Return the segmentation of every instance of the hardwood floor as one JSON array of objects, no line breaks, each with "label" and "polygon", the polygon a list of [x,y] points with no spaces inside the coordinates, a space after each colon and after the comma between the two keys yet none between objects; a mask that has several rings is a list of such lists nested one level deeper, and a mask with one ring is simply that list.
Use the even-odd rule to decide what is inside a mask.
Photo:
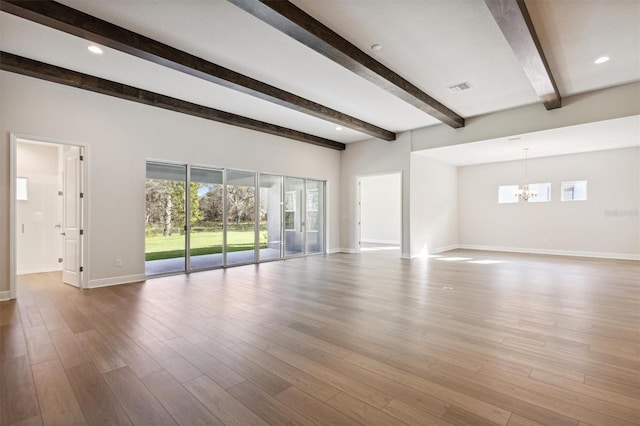
[{"label": "hardwood floor", "polygon": [[640,262],[525,255],[456,250],[425,260],[405,261],[383,252],[310,257],[150,280],[142,283],[83,291],[61,284],[57,273],[21,276],[17,301],[0,303],[0,425],[286,425],[581,425],[640,425]]}]

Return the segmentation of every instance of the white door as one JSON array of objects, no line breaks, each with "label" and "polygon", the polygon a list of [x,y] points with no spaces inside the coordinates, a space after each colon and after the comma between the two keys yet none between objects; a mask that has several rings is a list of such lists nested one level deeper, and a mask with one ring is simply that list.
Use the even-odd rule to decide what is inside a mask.
[{"label": "white door", "polygon": [[77,147],[65,147],[63,153],[63,218],[62,235],[64,236],[63,251],[63,282],[78,287],[80,286],[82,267],[81,261],[82,247],[82,183],[81,148]]}]

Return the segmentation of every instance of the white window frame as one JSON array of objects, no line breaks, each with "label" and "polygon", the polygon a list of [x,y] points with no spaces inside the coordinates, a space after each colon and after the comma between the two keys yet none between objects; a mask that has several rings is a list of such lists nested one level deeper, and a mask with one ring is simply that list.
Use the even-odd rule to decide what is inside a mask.
[{"label": "white window frame", "polygon": [[[584,201],[588,200],[588,184],[587,180],[576,180],[572,181],[565,181],[561,182],[560,188],[560,192],[561,202]],[[581,184],[584,183],[584,198],[576,199],[575,198],[565,199],[565,185],[570,185]]]},{"label": "white window frame", "polygon": [[[519,201],[519,196],[518,198],[517,193],[519,186],[517,185],[499,185],[498,192],[498,203],[501,204],[507,204],[518,203]],[[511,196],[506,196],[503,200],[501,197],[501,193],[502,195],[503,188],[505,188],[505,192],[509,190],[511,190],[512,191],[515,187],[515,192],[513,192],[513,196],[511,199]]]},{"label": "white window frame", "polygon": [[548,190],[548,198],[543,200],[544,199],[540,199],[540,191],[538,188],[538,196],[536,197],[530,197],[528,201],[528,202],[539,203],[550,202],[551,200],[551,183],[549,182],[543,182],[539,183],[535,183],[529,184],[529,187],[530,191],[535,190],[533,189],[537,186],[545,185]]}]

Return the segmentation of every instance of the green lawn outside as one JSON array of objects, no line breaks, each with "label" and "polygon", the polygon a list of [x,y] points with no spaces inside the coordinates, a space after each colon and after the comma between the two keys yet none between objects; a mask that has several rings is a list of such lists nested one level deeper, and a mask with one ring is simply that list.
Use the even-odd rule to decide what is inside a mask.
[{"label": "green lawn outside", "polygon": [[[146,248],[145,261],[154,260],[176,258],[185,256],[185,236],[178,233],[165,237],[161,235],[153,236],[146,236],[145,241]],[[213,231],[193,232],[191,235],[191,255],[195,256],[222,252],[223,238],[222,230]],[[228,252],[248,250],[253,249],[254,230],[234,230],[230,229],[227,235]],[[266,231],[261,229],[261,239],[260,248],[266,248]]]}]

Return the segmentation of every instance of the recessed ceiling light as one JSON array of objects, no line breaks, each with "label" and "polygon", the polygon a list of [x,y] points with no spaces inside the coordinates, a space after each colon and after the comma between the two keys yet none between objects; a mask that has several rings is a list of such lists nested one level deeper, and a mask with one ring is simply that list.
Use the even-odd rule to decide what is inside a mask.
[{"label": "recessed ceiling light", "polygon": [[371,50],[376,51],[376,52],[381,50],[382,48],[383,47],[379,44],[374,44],[371,46]]},{"label": "recessed ceiling light", "polygon": [[339,126],[338,126],[334,129],[337,131],[341,131],[343,128]]},{"label": "recessed ceiling light", "polygon": [[93,53],[96,54],[102,54],[103,52],[103,50],[98,46],[94,45],[90,45],[89,47],[88,45],[88,50]]},{"label": "recessed ceiling light", "polygon": [[607,56],[603,56],[598,58],[593,62],[596,64],[601,64],[606,62],[610,60],[611,59]]}]

